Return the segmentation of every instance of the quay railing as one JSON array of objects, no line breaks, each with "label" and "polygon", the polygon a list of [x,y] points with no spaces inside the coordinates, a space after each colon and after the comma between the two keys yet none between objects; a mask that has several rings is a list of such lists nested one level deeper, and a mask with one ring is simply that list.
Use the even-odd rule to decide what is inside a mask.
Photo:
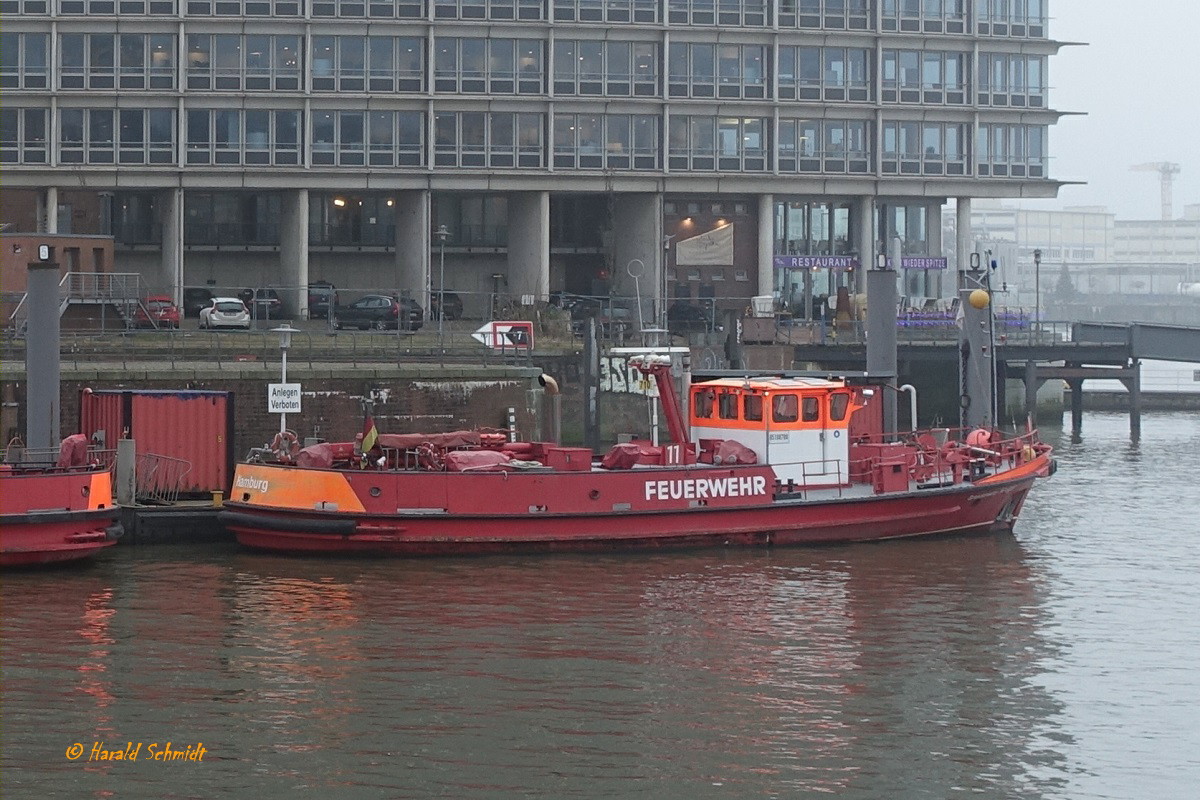
[{"label": "quay railing", "polygon": [[137,456],[135,478],[135,500],[140,503],[153,504],[170,504],[177,501],[181,493],[186,487],[186,479],[192,468],[191,461],[152,453],[139,453]]}]

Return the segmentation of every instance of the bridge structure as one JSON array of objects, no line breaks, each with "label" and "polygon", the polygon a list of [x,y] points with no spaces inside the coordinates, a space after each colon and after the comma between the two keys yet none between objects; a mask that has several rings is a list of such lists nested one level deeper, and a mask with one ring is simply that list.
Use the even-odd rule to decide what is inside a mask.
[{"label": "bridge structure", "polygon": [[[1007,326],[998,320],[994,344],[998,378],[1020,379],[1025,384],[1025,413],[1036,421],[1038,389],[1049,380],[1062,380],[1070,389],[1073,431],[1081,430],[1083,411],[1082,387],[1085,380],[1120,380],[1128,390],[1131,431],[1140,432],[1142,408],[1141,360],[1200,362],[1200,327],[1143,323],[1029,322]],[[866,363],[865,337],[860,326],[811,328],[808,335],[798,337],[789,332],[796,362],[809,362],[829,371],[861,371]],[[957,364],[959,330],[953,323],[911,330],[901,327],[898,339],[898,357],[901,362],[951,367]]]}]

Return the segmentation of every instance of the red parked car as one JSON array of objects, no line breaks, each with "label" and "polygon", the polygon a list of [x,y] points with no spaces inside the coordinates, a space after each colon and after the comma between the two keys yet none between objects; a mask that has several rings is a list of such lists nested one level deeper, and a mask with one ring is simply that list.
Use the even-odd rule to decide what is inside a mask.
[{"label": "red parked car", "polygon": [[179,329],[181,315],[179,309],[174,303],[172,297],[165,295],[151,295],[144,300],[135,313],[134,326],[140,328]]}]

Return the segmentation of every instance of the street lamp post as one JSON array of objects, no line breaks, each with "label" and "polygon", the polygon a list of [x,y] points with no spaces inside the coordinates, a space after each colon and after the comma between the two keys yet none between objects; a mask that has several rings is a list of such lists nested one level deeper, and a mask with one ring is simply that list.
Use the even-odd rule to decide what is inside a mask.
[{"label": "street lamp post", "polygon": [[436,234],[440,243],[439,270],[439,282],[437,316],[438,316],[438,330],[439,346],[443,340],[442,338],[443,330],[443,320],[445,315],[444,302],[444,283],[445,249],[446,242],[449,236],[449,229],[443,224],[438,227]]},{"label": "street lamp post", "polygon": [[[285,325],[271,330],[272,332],[280,334],[281,364],[281,373],[280,384],[287,384],[287,353],[290,346],[291,338],[292,334],[299,331],[286,324]],[[286,432],[286,412],[280,412],[280,434]]]},{"label": "street lamp post", "polygon": [[1040,323],[1040,268],[1042,253],[1041,249],[1034,249],[1033,255],[1035,266],[1035,320]]}]

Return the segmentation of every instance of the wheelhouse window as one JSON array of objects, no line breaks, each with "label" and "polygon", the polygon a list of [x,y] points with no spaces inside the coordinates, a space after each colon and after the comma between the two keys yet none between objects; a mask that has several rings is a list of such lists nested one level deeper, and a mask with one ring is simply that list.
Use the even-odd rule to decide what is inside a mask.
[{"label": "wheelhouse window", "polygon": [[775,394],[772,398],[772,420],[776,423],[793,423],[799,420],[799,400],[798,395],[791,393]]},{"label": "wheelhouse window", "polygon": [[727,420],[737,420],[739,417],[738,400],[739,396],[737,392],[723,392],[719,395],[718,412],[720,419]]},{"label": "wheelhouse window", "polygon": [[747,421],[762,421],[763,417],[763,399],[761,395],[753,394],[745,394],[743,397],[743,418]]},{"label": "wheelhouse window", "polygon": [[715,402],[715,392],[711,389],[704,389],[694,393],[693,398],[693,413],[696,418],[707,419],[712,418]]},{"label": "wheelhouse window", "polygon": [[829,401],[829,416],[832,421],[838,422],[843,421],[846,417],[849,405],[850,396],[846,393],[839,392],[831,395]]},{"label": "wheelhouse window", "polygon": [[820,405],[818,396],[807,395],[802,398],[802,422],[817,422],[820,418]]}]

